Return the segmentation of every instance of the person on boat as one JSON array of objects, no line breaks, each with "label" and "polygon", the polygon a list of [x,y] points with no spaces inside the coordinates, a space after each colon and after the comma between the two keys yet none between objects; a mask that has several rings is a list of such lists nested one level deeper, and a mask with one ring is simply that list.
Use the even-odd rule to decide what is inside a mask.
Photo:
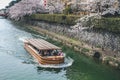
[{"label": "person on boat", "polygon": [[49,56],[53,55],[51,54],[52,50],[48,50],[48,56]]},{"label": "person on boat", "polygon": [[39,50],[39,54],[41,54],[41,52],[43,51]]},{"label": "person on boat", "polygon": [[58,55],[58,51],[57,50],[53,50],[52,52],[53,56],[57,56]]},{"label": "person on boat", "polygon": [[59,56],[63,56],[63,53],[61,49],[58,54]]},{"label": "person on boat", "polygon": [[41,55],[44,56],[44,51],[41,51]]},{"label": "person on boat", "polygon": [[46,50],[45,52],[44,50],[44,56],[51,56],[51,51],[50,50]]},{"label": "person on boat", "polygon": [[45,51],[44,52],[44,56],[48,56],[48,54],[47,50]]}]

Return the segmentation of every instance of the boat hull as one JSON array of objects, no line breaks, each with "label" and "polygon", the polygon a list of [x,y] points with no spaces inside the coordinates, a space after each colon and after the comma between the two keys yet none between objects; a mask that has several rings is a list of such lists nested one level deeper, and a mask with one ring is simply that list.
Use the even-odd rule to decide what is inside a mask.
[{"label": "boat hull", "polygon": [[59,64],[64,63],[64,56],[46,56],[44,57],[39,54],[38,53],[37,51],[27,44],[25,43],[24,47],[36,60],[41,64]]}]

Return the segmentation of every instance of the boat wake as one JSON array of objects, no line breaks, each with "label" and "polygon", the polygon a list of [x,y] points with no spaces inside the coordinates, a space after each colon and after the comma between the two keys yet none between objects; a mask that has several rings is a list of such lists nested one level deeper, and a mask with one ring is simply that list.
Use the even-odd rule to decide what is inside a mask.
[{"label": "boat wake", "polygon": [[28,38],[26,37],[20,37],[19,39],[20,41],[25,42],[25,40]]},{"label": "boat wake", "polygon": [[47,65],[40,64],[36,65],[39,67],[46,68],[64,68],[69,67],[73,64],[74,60],[72,58],[68,57],[69,58],[65,58],[65,62],[61,64],[48,64],[50,65],[46,64]]},{"label": "boat wake", "polygon": [[[31,37],[19,37],[19,39],[18,37],[19,41],[26,42],[26,39],[33,38]],[[41,39],[46,39],[48,38],[37,35],[33,35]]]}]

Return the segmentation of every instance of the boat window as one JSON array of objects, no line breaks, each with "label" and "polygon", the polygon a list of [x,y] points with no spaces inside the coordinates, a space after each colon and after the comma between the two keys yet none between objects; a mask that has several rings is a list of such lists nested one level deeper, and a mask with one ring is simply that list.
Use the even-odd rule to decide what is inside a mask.
[{"label": "boat window", "polygon": [[39,50],[38,53],[42,56],[62,56],[63,54],[62,50]]}]

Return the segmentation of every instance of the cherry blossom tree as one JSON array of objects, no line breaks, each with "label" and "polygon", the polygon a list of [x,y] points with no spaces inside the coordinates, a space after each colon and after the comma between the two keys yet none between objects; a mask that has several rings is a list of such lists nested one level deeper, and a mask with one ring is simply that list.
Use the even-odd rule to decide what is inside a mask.
[{"label": "cherry blossom tree", "polygon": [[8,14],[9,18],[13,19],[18,20],[24,16],[26,15],[30,15],[34,13],[40,12],[44,12],[45,10],[45,9],[41,3],[40,4],[41,0],[21,0],[21,1],[17,3],[13,6],[9,8],[8,9]]},{"label": "cherry blossom tree", "polygon": [[47,9],[50,11],[48,12],[52,14],[55,13],[62,13],[64,9],[65,8],[64,3],[59,0],[57,1],[52,1],[47,4]]},{"label": "cherry blossom tree", "polygon": [[[101,15],[105,15],[108,14],[109,12],[110,14],[115,15],[116,11],[118,14],[120,14],[120,7],[119,6],[120,6],[120,1],[119,0],[93,0],[94,3],[93,4],[91,4],[91,6],[92,8],[91,8],[91,11],[93,8],[95,10],[102,14]],[[94,4],[95,4],[95,5]],[[94,5],[94,6],[93,6]]]},{"label": "cherry blossom tree", "polygon": [[60,0],[52,3],[52,2],[47,5],[47,8],[45,7],[43,2],[45,1],[42,0],[22,0],[20,1],[9,8],[8,9],[7,11],[8,13],[9,18],[16,20],[18,20],[22,18],[22,17],[26,15],[30,15],[34,13],[43,13],[47,12],[52,13],[62,13],[62,12],[64,8],[64,3],[60,2]]},{"label": "cherry blossom tree", "polygon": [[104,0],[101,2],[102,10],[101,8],[102,12],[102,15],[108,14],[109,13],[113,15],[115,15],[115,13],[118,13],[119,15],[120,9],[119,10],[120,6],[119,8],[120,4],[119,0]]},{"label": "cherry blossom tree", "polygon": [[114,15],[116,12],[120,14],[120,0],[80,0],[78,1],[76,2],[78,3],[73,4],[73,9],[77,9],[77,11],[87,11],[92,12],[101,13],[101,15],[104,15],[109,13]]}]

